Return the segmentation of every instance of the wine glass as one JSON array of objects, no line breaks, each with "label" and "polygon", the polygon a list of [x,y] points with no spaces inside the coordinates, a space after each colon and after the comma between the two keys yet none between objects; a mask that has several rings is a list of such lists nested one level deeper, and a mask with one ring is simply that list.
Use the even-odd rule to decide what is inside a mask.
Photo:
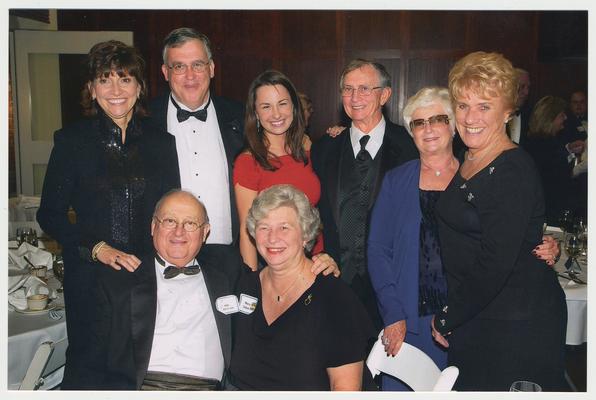
[{"label": "wine glass", "polygon": [[569,274],[577,274],[581,273],[581,267],[577,261],[577,257],[581,254],[584,247],[584,242],[581,238],[579,234],[575,232],[571,232],[566,234],[565,239],[565,246],[564,244],[565,251],[569,258],[568,259],[565,264],[566,269],[568,270]]}]

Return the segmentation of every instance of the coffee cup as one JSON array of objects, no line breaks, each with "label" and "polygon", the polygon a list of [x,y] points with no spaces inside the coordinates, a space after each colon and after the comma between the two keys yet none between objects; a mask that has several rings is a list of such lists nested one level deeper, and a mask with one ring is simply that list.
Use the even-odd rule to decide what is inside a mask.
[{"label": "coffee cup", "polygon": [[46,294],[35,294],[27,297],[27,305],[29,310],[34,311],[38,311],[43,310],[46,308],[48,301],[48,295]]}]

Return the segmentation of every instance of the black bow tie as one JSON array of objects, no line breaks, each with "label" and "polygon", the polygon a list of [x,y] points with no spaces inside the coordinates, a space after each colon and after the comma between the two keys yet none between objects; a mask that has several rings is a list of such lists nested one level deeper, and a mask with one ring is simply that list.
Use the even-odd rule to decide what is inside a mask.
[{"label": "black bow tie", "polygon": [[173,98],[171,95],[171,100],[177,110],[177,118],[179,123],[185,121],[192,116],[204,122],[206,121],[207,117],[207,109],[210,104],[210,96],[208,102],[204,108],[193,112],[182,109]]},{"label": "black bow tie", "polygon": [[[193,265],[186,267],[178,267],[171,265],[165,268],[164,273],[164,279],[170,279],[175,277],[182,273],[186,275],[195,275],[199,273],[201,269],[199,265]],[[166,266],[166,263],[157,253],[155,257],[157,262],[161,265],[165,267]]]},{"label": "black bow tie", "polygon": [[164,279],[170,279],[175,277],[182,273],[186,275],[195,275],[199,273],[201,269],[199,265],[191,265],[193,266],[184,267],[168,266],[164,271]]}]

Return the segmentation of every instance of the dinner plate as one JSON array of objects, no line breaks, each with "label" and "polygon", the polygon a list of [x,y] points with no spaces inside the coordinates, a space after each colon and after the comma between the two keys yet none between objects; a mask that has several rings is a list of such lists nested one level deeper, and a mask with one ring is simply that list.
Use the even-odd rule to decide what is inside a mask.
[{"label": "dinner plate", "polygon": [[29,310],[31,309],[20,310],[17,308],[15,308],[15,311],[22,314],[31,315],[41,315],[47,313],[57,307],[55,306],[57,305],[52,305],[50,304],[45,308],[41,310]]}]

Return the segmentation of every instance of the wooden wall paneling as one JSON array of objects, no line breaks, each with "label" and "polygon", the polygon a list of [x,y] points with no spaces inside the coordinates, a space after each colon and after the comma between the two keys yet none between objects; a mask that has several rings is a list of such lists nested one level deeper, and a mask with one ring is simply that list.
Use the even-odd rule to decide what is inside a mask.
[{"label": "wooden wall paneling", "polygon": [[543,63],[538,65],[538,69],[532,78],[532,85],[530,90],[534,95],[532,99],[535,103],[542,97],[548,95],[553,95],[561,97],[567,101],[569,101],[570,94],[574,91],[579,90],[584,90],[587,94],[588,84],[588,74],[587,63],[577,62],[573,63],[567,62],[559,62],[557,63]]},{"label": "wooden wall paneling", "polygon": [[534,36],[534,12],[526,11],[486,11],[480,12],[473,12],[474,36],[470,38],[470,51],[476,51],[480,50],[489,52],[493,51],[500,52],[512,62],[517,65],[526,65],[531,64],[534,54],[532,39]]},{"label": "wooden wall paneling", "polygon": [[284,58],[299,58],[299,56],[310,57],[320,56],[325,57],[336,56],[338,47],[338,39],[336,35],[336,13],[333,11],[288,11],[280,13],[281,21],[281,50]]},{"label": "wooden wall paneling", "polygon": [[391,10],[385,11],[349,11],[345,12],[345,41],[344,46],[348,49],[401,49],[400,18],[403,11]]},{"label": "wooden wall paneling", "polygon": [[216,76],[219,76],[221,83],[221,91],[215,94],[238,100],[245,103],[247,97],[249,85],[259,74],[268,69],[274,68],[271,56],[250,56],[231,54],[220,55],[220,60],[219,67],[216,67]]},{"label": "wooden wall paneling", "polygon": [[405,94],[406,100],[422,88],[428,86],[440,86],[447,87],[448,81],[448,75],[451,68],[455,62],[456,57],[448,58],[436,58],[432,57],[426,58],[421,58],[411,57],[408,61],[408,69],[406,93]]},{"label": "wooden wall paneling", "polygon": [[314,140],[318,139],[325,131],[329,127],[339,122],[340,115],[342,107],[341,102],[341,97],[339,91],[339,76],[336,70],[336,62],[335,58],[329,58],[325,59],[318,57],[312,57],[310,58],[302,58],[294,60],[286,60],[283,69],[284,73],[290,78],[298,90],[307,94],[313,102],[314,113],[311,118],[310,125],[310,133]]},{"label": "wooden wall paneling", "polygon": [[410,32],[409,49],[464,49],[466,44],[466,13],[459,11],[428,11],[422,12],[414,11],[408,13]]},{"label": "wooden wall paneling", "polygon": [[221,40],[222,45],[225,45],[228,53],[238,55],[271,54],[279,54],[281,40],[280,36],[279,11],[260,11],[230,10],[228,11],[222,11],[224,22],[222,28],[224,34]]}]

